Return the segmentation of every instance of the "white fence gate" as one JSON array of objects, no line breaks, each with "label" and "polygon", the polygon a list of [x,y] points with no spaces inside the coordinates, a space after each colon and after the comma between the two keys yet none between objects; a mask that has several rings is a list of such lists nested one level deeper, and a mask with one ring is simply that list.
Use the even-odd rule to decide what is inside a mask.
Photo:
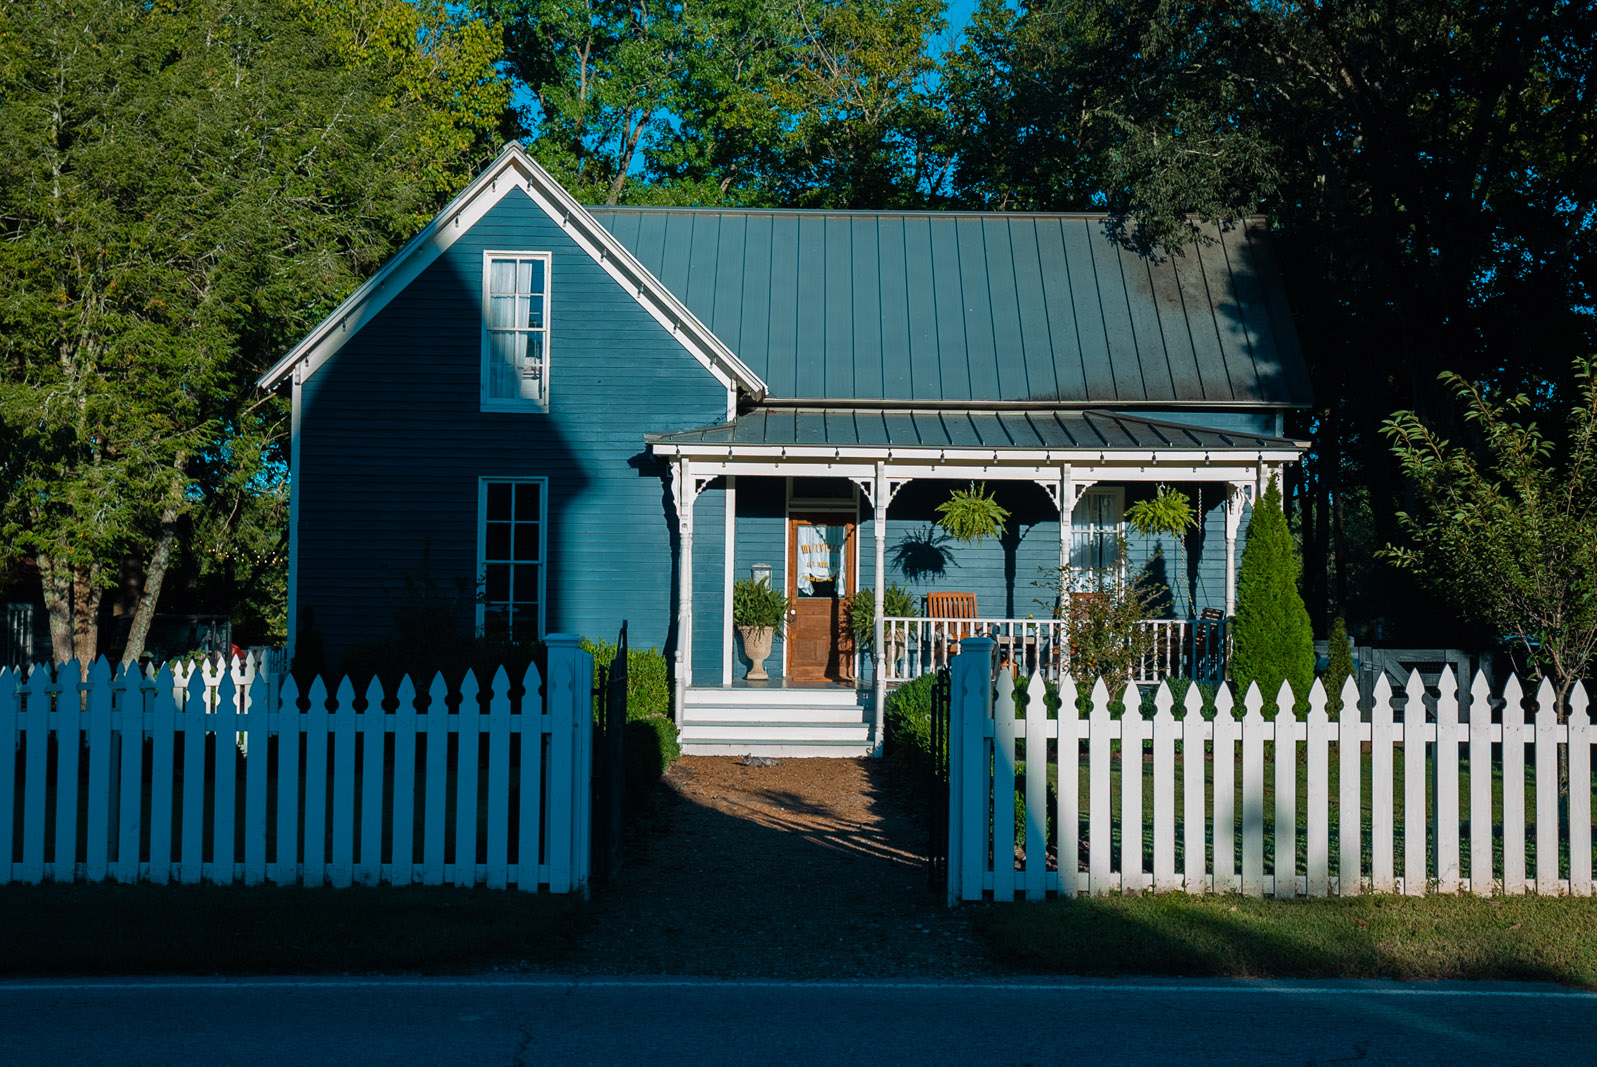
[{"label": "white fence gate", "polygon": [[[1088,717],[1079,717],[1074,682],[1062,680],[1057,718],[1048,718],[1044,681],[1035,674],[1021,695],[1008,671],[994,672],[991,640],[968,639],[953,665],[950,727],[948,900],[1037,900],[1047,895],[1146,891],[1235,892],[1281,897],[1390,892],[1592,894],[1592,727],[1584,688],[1576,687],[1566,723],[1557,722],[1552,688],[1543,682],[1528,721],[1520,682],[1509,679],[1499,723],[1484,678],[1477,675],[1463,711],[1451,672],[1444,672],[1434,701],[1416,674],[1409,677],[1403,721],[1394,721],[1392,687],[1381,678],[1372,705],[1360,714],[1355,683],[1344,687],[1341,721],[1332,721],[1318,680],[1308,696],[1308,715],[1299,719],[1289,687],[1282,686],[1275,720],[1266,720],[1256,685],[1244,694],[1240,721],[1229,687],[1217,688],[1214,720],[1203,718],[1200,690],[1189,687],[1179,720],[1165,684],[1154,693],[1152,719],[1140,714],[1141,694],[1134,684],[1124,691],[1122,717],[1111,717],[1111,695],[1101,679],[1092,687]],[[1567,746],[1569,793],[1560,805],[1559,746]]]},{"label": "white fence gate", "polygon": [[453,689],[439,674],[423,692],[404,677],[385,710],[385,691],[375,679],[360,699],[346,677],[330,698],[319,677],[302,697],[291,677],[276,678],[247,664],[144,675],[135,668],[116,672],[102,657],[83,678],[75,661],[57,671],[0,672],[0,754],[0,804],[0,882],[90,881],[333,885],[422,883],[565,892],[585,890],[588,879],[593,658],[569,635],[548,636],[548,687],[533,664],[519,682],[527,698],[513,702],[511,682],[501,666],[484,695],[471,672]]}]

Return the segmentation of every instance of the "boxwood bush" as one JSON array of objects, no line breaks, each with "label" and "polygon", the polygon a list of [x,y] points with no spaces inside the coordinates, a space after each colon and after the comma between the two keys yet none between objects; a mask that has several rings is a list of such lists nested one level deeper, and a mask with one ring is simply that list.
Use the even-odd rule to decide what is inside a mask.
[{"label": "boxwood bush", "polygon": [[890,759],[929,775],[936,767],[931,745],[932,693],[936,676],[928,674],[919,677],[895,689],[888,695],[884,711],[885,735],[885,755]]},{"label": "boxwood bush", "polygon": [[[677,727],[673,721],[666,659],[660,650],[652,648],[629,648],[627,660],[626,795],[628,807],[634,809],[647,802],[660,778],[681,756]],[[580,646],[594,656],[596,668],[610,666],[618,649],[612,642],[583,638]],[[596,698],[594,708],[596,718],[599,704]]]}]

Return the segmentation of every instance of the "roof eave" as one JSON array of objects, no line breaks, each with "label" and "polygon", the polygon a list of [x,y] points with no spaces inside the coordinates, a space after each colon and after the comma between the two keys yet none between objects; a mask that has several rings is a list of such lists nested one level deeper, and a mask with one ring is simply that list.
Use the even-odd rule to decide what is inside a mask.
[{"label": "roof eave", "polygon": [[627,280],[639,302],[646,295],[658,305],[657,319],[688,336],[694,350],[705,353],[716,373],[759,402],[768,390],[762,379],[752,370],[596,220],[516,142],[508,142],[498,157],[372,276],[257,380],[257,387],[271,389],[280,384],[298,364],[319,357],[309,368],[313,369],[342,343],[332,335],[362,311],[424,246],[433,240],[448,221],[457,220],[480,196],[497,191],[497,183],[508,171],[517,170],[525,182],[562,211],[562,225],[579,227],[581,237],[598,249],[596,258]]}]

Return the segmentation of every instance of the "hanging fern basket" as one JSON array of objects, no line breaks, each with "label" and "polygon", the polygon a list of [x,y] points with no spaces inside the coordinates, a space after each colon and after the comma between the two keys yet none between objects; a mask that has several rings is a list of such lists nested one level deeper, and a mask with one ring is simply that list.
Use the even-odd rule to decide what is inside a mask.
[{"label": "hanging fern basket", "polygon": [[967,490],[954,490],[948,500],[937,507],[939,525],[953,539],[965,544],[976,544],[988,537],[1002,537],[1010,513],[998,504],[996,497],[988,492],[985,483],[978,484],[973,482]]}]

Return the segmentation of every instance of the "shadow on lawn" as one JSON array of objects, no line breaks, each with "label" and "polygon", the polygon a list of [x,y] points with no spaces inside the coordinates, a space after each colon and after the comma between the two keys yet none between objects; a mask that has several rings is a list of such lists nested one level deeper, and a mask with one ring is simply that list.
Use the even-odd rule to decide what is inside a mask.
[{"label": "shadow on lawn", "polygon": [[1538,981],[1597,986],[1597,953],[1589,933],[1597,911],[1591,900],[1522,897],[1493,901],[1468,896],[1409,898],[1387,896],[1283,901],[1170,894],[1158,896],[1082,898],[1027,905],[993,905],[983,911],[979,924],[1001,962],[1024,971],[1074,974],[1263,977],[1385,977],[1403,979],[1482,979]]}]

